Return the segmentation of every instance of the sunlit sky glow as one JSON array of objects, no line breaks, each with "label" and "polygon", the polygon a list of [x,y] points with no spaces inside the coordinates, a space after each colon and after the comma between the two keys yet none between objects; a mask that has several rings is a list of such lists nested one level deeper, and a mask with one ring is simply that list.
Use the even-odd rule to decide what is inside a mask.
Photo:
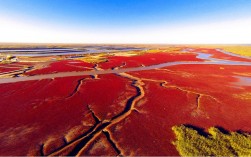
[{"label": "sunlit sky glow", "polygon": [[17,42],[48,43],[149,43],[172,44],[251,44],[251,0],[0,0],[0,42]]}]

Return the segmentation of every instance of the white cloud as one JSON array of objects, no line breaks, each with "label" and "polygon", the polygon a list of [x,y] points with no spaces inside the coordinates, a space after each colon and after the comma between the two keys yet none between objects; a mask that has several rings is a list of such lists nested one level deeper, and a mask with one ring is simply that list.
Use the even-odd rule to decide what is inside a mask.
[{"label": "white cloud", "polygon": [[52,27],[46,24],[33,23],[32,21],[27,22],[19,20],[0,17],[0,42],[27,42],[60,43],[158,43],[183,44],[216,43],[251,43],[251,18],[246,18],[228,21],[222,21],[206,23],[190,23],[184,24],[174,27],[162,26],[158,26],[151,28],[146,28],[148,27],[127,30],[126,28],[114,30],[103,30],[102,28],[99,30],[92,30],[80,29],[76,30],[64,27]]}]

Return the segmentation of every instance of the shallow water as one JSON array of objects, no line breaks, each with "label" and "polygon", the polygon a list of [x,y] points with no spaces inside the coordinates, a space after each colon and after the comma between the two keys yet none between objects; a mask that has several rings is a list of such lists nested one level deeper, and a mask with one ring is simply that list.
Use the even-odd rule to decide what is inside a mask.
[{"label": "shallow water", "polygon": [[[47,74],[31,76],[21,77],[10,78],[6,78],[0,79],[0,83],[10,83],[14,82],[27,81],[44,79],[48,79],[62,77],[78,76],[91,75],[98,75],[103,74],[118,73],[129,72],[138,71],[149,70],[161,68],[170,66],[181,65],[200,65],[204,64],[211,65],[236,65],[251,66],[251,62],[234,61],[212,58],[212,56],[213,55],[200,52],[195,53],[197,54],[196,58],[206,60],[204,61],[182,61],[170,62],[154,65],[153,65],[142,67],[126,68],[116,69],[110,70],[112,69],[104,70],[87,71],[69,72],[62,72],[51,74]],[[245,81],[246,82],[251,80],[248,79],[243,77],[239,78]],[[95,50],[91,51],[96,53],[100,50]],[[127,50],[129,49],[125,50],[123,51],[129,51]]]},{"label": "shallow water", "polygon": [[[227,65],[246,65],[247,63],[251,64],[251,62],[235,61],[230,60],[220,59],[212,58],[212,54],[210,54],[204,53],[200,52],[195,53],[199,55],[196,56],[196,58],[201,59],[208,61],[215,62],[218,64]],[[251,61],[251,58],[249,58],[250,60]]]},{"label": "shallow water", "polygon": [[16,56],[28,56],[32,57],[34,56],[38,57],[39,56],[50,56],[63,55],[77,54],[81,54],[100,53],[105,53],[121,51],[120,52],[126,51],[143,50],[147,50],[144,48],[119,48],[117,49],[115,48],[111,50],[108,46],[108,48],[103,48],[103,47],[101,48],[87,48],[83,50],[73,49],[75,48],[69,49],[17,49],[13,50],[3,49],[0,50],[0,53],[5,54],[10,54]]},{"label": "shallow water", "polygon": [[1,54],[2,53],[13,52],[41,52],[56,51],[70,51],[75,49],[68,49],[70,48],[65,49],[61,48],[35,48],[33,49],[0,49]]},{"label": "shallow water", "polygon": [[45,79],[49,79],[63,77],[77,76],[92,75],[108,74],[115,73],[120,73],[138,71],[149,70],[161,68],[170,66],[181,65],[200,65],[205,64],[210,65],[240,65],[251,66],[251,63],[249,62],[235,62],[233,61],[229,64],[229,62],[219,61],[220,62],[214,61],[197,61],[199,62],[193,61],[187,61],[181,62],[183,61],[180,61],[176,62],[171,62],[154,65],[142,67],[129,68],[125,68],[110,70],[112,69],[104,70],[88,71],[68,72],[62,72],[51,74],[47,74],[31,76],[24,77],[6,78],[0,79],[0,84],[3,83],[10,83],[23,81],[27,81]]},{"label": "shallow water", "polygon": [[[215,58],[211,58],[212,54],[208,54],[200,52],[195,53],[197,54],[196,58],[206,60],[212,60]],[[186,52],[188,52],[187,50]]]},{"label": "shallow water", "polygon": [[233,76],[238,79],[239,79],[239,81],[234,83],[235,85],[242,86],[251,86],[251,77],[243,76]]}]

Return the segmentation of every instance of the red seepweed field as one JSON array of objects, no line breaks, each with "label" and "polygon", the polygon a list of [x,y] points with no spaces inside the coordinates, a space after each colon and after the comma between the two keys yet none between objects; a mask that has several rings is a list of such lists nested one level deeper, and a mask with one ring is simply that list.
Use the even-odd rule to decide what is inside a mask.
[{"label": "red seepweed field", "polygon": [[147,46],[143,49],[135,50],[112,51],[108,53],[99,53],[78,55],[74,54],[64,54],[48,56],[15,56],[18,60],[12,61],[4,58],[5,54],[0,54],[4,59],[0,64],[0,117],[1,121],[0,130],[0,155],[23,156],[30,155],[41,156],[45,155],[58,156],[84,156],[89,155],[96,156],[100,155],[111,156],[121,155],[126,156],[151,156],[155,155],[176,156],[180,154],[174,143],[176,136],[172,129],[173,126],[185,125],[206,130],[211,127],[218,127],[230,132],[235,131],[251,133],[251,58],[227,53],[221,48],[204,48],[193,46]]}]

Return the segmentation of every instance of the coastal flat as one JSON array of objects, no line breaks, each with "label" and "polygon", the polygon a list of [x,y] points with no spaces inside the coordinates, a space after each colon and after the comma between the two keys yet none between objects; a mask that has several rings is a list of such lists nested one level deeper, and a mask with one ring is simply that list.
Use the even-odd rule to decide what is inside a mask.
[{"label": "coastal flat", "polygon": [[[65,44],[59,45],[15,45],[7,44],[1,46],[0,58],[2,58],[0,65],[0,117],[1,121],[0,132],[0,155],[51,155],[56,156],[67,155],[108,155],[143,156],[160,155],[177,156],[179,153],[173,142],[177,139],[172,129],[175,126],[184,125],[207,130],[211,127],[218,127],[230,131],[236,131],[251,132],[251,59],[247,53],[243,55],[243,49],[238,53],[236,46],[202,45],[79,45],[69,45]],[[248,45],[244,49],[251,49]]]}]

